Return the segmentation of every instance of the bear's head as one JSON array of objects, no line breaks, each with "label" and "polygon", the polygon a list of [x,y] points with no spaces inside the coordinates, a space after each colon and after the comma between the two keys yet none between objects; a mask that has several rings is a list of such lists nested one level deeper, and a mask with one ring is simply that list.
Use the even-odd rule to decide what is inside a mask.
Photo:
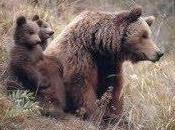
[{"label": "bear's head", "polygon": [[40,18],[38,15],[34,15],[32,19],[32,21],[35,21],[38,25],[40,27],[40,31],[39,35],[41,39],[41,41],[46,41],[47,39],[52,37],[54,33],[54,31],[52,30],[50,25],[45,21],[41,19]]},{"label": "bear's head", "polygon": [[128,23],[128,24],[124,31],[124,35],[122,41],[123,42],[121,46],[122,46],[122,50],[126,53],[124,54],[127,58],[127,60],[129,60],[135,63],[135,62],[142,61],[146,60],[154,62],[158,61],[163,55],[163,52],[158,48],[156,44],[153,40],[152,37],[152,33],[150,27],[153,23],[155,19],[153,16],[151,16],[144,18],[141,17],[142,13],[142,8],[138,7],[139,8],[134,8],[134,9],[130,11],[129,15],[128,15],[126,20]]},{"label": "bear's head", "polygon": [[16,26],[14,36],[15,44],[22,46],[31,47],[36,46],[34,45],[40,44],[41,41],[39,37],[39,28],[37,24],[36,23],[26,19],[24,16],[21,16],[17,18],[16,22]]}]

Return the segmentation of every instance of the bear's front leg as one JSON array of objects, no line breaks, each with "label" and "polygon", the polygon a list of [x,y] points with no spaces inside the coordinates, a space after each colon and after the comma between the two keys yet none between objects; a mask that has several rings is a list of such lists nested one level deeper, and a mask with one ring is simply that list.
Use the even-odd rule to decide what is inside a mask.
[{"label": "bear's front leg", "polygon": [[110,113],[112,117],[119,119],[122,118],[123,111],[124,99],[122,92],[122,88],[114,88],[113,96],[112,99],[112,103],[110,107],[112,108],[110,108],[111,112]]},{"label": "bear's front leg", "polygon": [[97,108],[96,101],[97,101],[95,89],[93,85],[88,82],[85,87],[85,88],[83,92],[83,108],[84,108],[86,112],[84,116],[85,119],[89,119],[91,117],[94,112],[95,114],[95,112]]},{"label": "bear's front leg", "polygon": [[109,106],[110,108],[108,113],[107,111],[107,115],[112,118],[119,119],[122,117],[123,107],[124,100],[123,97],[123,91],[122,93],[123,87],[123,77],[121,72],[116,74],[116,78],[115,85],[112,87],[114,87],[112,96],[112,100],[110,106]]},{"label": "bear's front leg", "polygon": [[122,73],[121,75],[117,75],[116,80],[116,86],[114,88],[112,99],[112,101],[110,107],[110,115],[109,113],[110,119],[110,121],[113,125],[113,123],[115,124],[117,122],[119,126],[125,127],[127,128],[129,124],[131,128],[134,129],[134,127],[132,123],[133,122],[128,121],[127,117],[126,117],[127,115],[123,112],[124,102],[123,88]]},{"label": "bear's front leg", "polygon": [[85,118],[89,119],[95,112],[97,108],[97,104],[96,103],[97,99],[96,94],[98,83],[98,78],[97,71],[96,67],[91,67],[91,69],[87,69],[90,71],[86,71],[89,73],[86,73],[85,80],[85,85],[83,89],[83,107],[84,107],[86,111]]},{"label": "bear's front leg", "polygon": [[97,79],[97,74],[95,69],[87,69],[90,70],[85,72],[87,73],[79,73],[81,72],[71,74],[71,77],[65,76],[66,77],[64,81],[66,89],[66,112],[68,112],[75,113],[78,109],[78,111],[83,108],[84,110],[85,108],[85,118],[87,118],[91,115],[95,108],[96,97]]},{"label": "bear's front leg", "polygon": [[69,73],[65,75],[64,76],[64,82],[66,94],[66,105],[65,112],[71,113],[75,113],[78,109],[82,107],[83,101],[83,89],[85,85],[84,75],[82,73],[78,72],[76,73]]}]

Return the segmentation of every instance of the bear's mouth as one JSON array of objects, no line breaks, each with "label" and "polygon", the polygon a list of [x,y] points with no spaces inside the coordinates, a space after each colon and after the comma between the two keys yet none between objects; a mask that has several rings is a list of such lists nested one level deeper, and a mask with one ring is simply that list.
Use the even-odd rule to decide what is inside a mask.
[{"label": "bear's mouth", "polygon": [[157,57],[154,59],[149,60],[154,63],[155,63],[159,61],[161,57]]},{"label": "bear's mouth", "polygon": [[159,61],[161,57],[157,57],[153,59],[152,59],[148,57],[143,53],[135,54],[137,53],[135,53],[132,60],[133,63],[137,63],[143,61],[150,61],[154,63],[158,62]]},{"label": "bear's mouth", "polygon": [[43,32],[41,34],[40,32],[40,37],[42,40],[46,40],[52,37],[53,36],[49,34],[51,33]]},{"label": "bear's mouth", "polygon": [[143,53],[139,52],[135,52],[131,54],[130,59],[132,63],[137,63],[143,61],[150,61],[150,59]]},{"label": "bear's mouth", "polygon": [[159,61],[162,56],[163,55],[158,56],[154,56],[151,58],[148,56],[143,52],[139,51],[139,49],[130,47],[130,49],[127,48],[127,50],[125,47],[124,51],[125,49],[124,53],[125,57],[124,55],[124,60],[128,60],[132,62],[133,63],[137,63],[143,61],[150,61],[154,63],[158,61]]},{"label": "bear's mouth", "polygon": [[49,33],[45,32],[44,34],[46,38],[50,38],[51,36]]}]

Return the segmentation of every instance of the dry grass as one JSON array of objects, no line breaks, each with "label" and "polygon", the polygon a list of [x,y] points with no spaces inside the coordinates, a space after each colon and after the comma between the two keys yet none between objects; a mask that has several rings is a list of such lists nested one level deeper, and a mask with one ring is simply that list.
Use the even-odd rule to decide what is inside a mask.
[{"label": "dry grass", "polygon": [[148,130],[157,129],[174,130],[175,128],[175,89],[174,87],[175,83],[175,66],[174,55],[168,55],[158,63],[154,64],[147,64],[145,62],[145,65],[141,64],[133,66],[132,64],[127,65],[127,70],[125,70],[125,74],[127,78],[126,86],[125,91],[125,111],[126,109],[128,116],[127,114],[128,119],[139,129],[144,128],[150,129]]},{"label": "dry grass", "polygon": [[[160,19],[155,26],[154,31],[157,41],[164,45],[167,53],[161,61],[155,64],[147,62],[134,65],[127,63],[124,65],[125,85],[124,92],[125,98],[124,115],[129,122],[128,129],[130,129],[131,123],[135,128],[135,130],[175,130],[175,62],[175,58],[173,46],[173,42],[175,41],[175,29],[173,25],[175,19],[172,17],[167,20],[163,21],[163,27],[158,31],[161,21],[161,16]],[[30,18],[35,14],[39,14],[44,19],[50,22],[56,33],[55,35],[58,35],[62,29],[66,26],[77,13],[85,9],[96,9],[112,11],[116,10],[116,7],[127,7],[131,4],[133,4],[132,0],[125,0],[123,1],[119,0],[116,2],[113,0],[92,0],[88,1],[76,0],[64,0],[64,2],[58,0],[54,0],[50,4],[48,0],[40,0],[37,6],[33,2],[31,5],[31,0],[0,0],[0,68],[2,74],[3,67],[9,57],[7,53],[12,43],[12,39],[11,35],[13,31],[13,23],[17,16],[24,15]],[[3,86],[1,83],[0,88],[0,130],[72,130],[98,130],[100,122],[96,121],[96,126],[94,126],[89,122],[85,122],[73,117],[68,117],[67,119],[58,121],[54,119],[40,116],[38,105],[32,97],[31,93],[23,92],[15,92],[9,96],[6,95],[3,90]],[[147,1],[138,1],[149,6],[145,6],[148,12],[154,11],[155,7]],[[108,130],[114,130],[118,129],[118,124],[111,126],[109,125]]]}]

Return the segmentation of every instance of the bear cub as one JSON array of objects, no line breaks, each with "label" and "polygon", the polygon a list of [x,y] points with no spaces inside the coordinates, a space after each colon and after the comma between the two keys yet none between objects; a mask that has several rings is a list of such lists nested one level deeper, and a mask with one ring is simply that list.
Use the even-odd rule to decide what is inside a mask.
[{"label": "bear cub", "polygon": [[43,50],[43,52],[46,48],[48,44],[48,39],[53,37],[54,32],[49,24],[45,21],[41,19],[38,15],[34,15],[32,19],[32,21],[36,22],[38,25],[40,29],[39,34],[40,40],[41,38],[41,43],[40,44]]},{"label": "bear cub", "polygon": [[[23,16],[21,16],[17,18],[16,22],[16,26],[14,36],[15,45],[11,50],[9,66],[11,75],[12,75],[27,89],[35,93],[40,103],[44,108],[46,112],[53,113],[53,116],[57,116],[63,113],[64,105],[65,104],[64,87],[62,77],[62,66],[60,62],[53,57],[45,56],[43,53],[42,47],[40,46],[41,42],[40,35],[40,28],[37,24],[36,22],[28,20]],[[44,114],[46,114],[45,111]]]},{"label": "bear cub", "polygon": [[42,50],[39,44],[40,44],[41,41],[38,34],[40,29],[36,23],[26,19],[24,16],[21,16],[17,18],[16,22],[16,26],[14,34],[14,46],[11,50],[10,55],[10,60],[9,65],[10,69],[10,73],[15,76],[16,79],[21,82],[23,86],[24,86],[28,89],[34,91],[36,91],[37,87],[42,86],[41,83],[42,77],[40,73],[36,70],[36,65],[38,61],[42,59]]}]

